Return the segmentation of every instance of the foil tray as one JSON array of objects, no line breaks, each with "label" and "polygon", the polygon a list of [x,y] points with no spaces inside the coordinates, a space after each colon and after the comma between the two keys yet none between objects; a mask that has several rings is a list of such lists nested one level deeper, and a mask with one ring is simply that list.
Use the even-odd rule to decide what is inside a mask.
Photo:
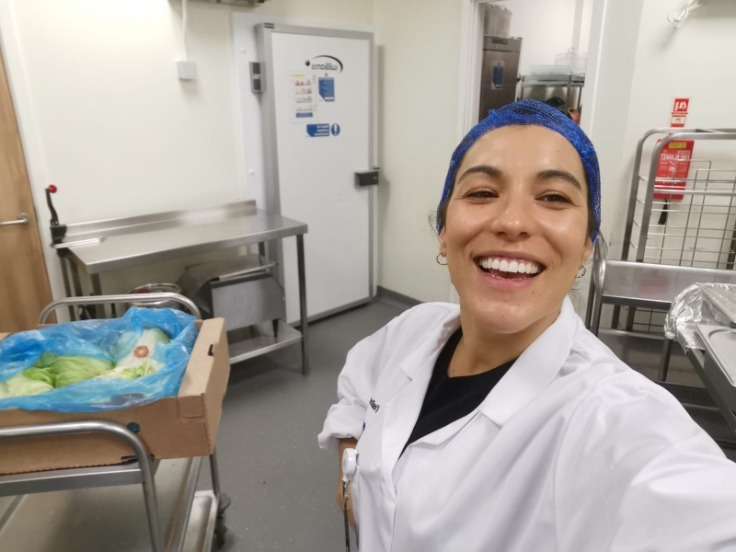
[{"label": "foil tray", "polygon": [[696,331],[698,337],[703,344],[708,354],[717,364],[732,386],[736,388],[736,329],[722,326],[716,326],[697,324]]}]

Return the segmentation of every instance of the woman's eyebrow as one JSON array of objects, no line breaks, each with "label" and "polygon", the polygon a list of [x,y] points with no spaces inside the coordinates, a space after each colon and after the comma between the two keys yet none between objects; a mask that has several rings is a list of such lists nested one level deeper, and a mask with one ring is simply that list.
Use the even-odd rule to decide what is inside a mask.
[{"label": "woman's eyebrow", "polygon": [[582,191],[583,189],[582,185],[575,176],[568,172],[560,170],[546,170],[538,173],[536,177],[540,180],[556,179],[557,178],[562,179],[572,184]]},{"label": "woman's eyebrow", "polygon": [[485,174],[491,177],[497,178],[502,175],[502,171],[496,167],[488,165],[476,165],[466,170],[457,180],[458,183],[467,176],[471,174],[478,173]]}]

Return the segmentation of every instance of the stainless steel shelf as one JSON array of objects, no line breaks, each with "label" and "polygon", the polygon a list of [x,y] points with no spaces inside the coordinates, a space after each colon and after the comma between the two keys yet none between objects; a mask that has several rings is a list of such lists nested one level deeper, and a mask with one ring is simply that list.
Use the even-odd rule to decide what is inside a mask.
[{"label": "stainless steel shelf", "polygon": [[228,338],[230,355],[230,362],[235,363],[277,350],[300,342],[302,338],[302,333],[284,322],[279,320],[277,333],[276,337],[260,331],[258,327],[254,326],[243,330],[236,330],[228,334]]},{"label": "stainless steel shelf", "polygon": [[560,87],[580,87],[584,86],[584,75],[577,75],[573,74],[569,75],[555,74],[530,74],[521,77],[521,87],[539,86]]},{"label": "stainless steel shelf", "polygon": [[733,361],[736,342],[736,334],[733,329],[724,327],[704,325],[698,324],[696,328],[698,338],[704,347],[703,351],[691,348],[686,348],[686,353],[715,403],[729,428],[732,439],[736,434],[736,386],[733,381],[736,377],[736,368]]},{"label": "stainless steel shelf", "polygon": [[217,516],[218,502],[215,495],[212,491],[196,491],[190,510],[190,516],[185,535],[182,552],[199,552],[208,550],[213,540]]},{"label": "stainless steel shelf", "polygon": [[645,308],[668,310],[677,294],[695,282],[708,282],[731,283],[734,277],[730,271],[705,268],[701,269],[688,267],[687,271],[678,266],[608,260],[605,266],[605,290],[602,295],[606,303]]},{"label": "stainless steel shelf", "polygon": [[[0,497],[33,493],[97,487],[115,486],[141,483],[142,479],[139,465],[137,461],[111,466],[88,467],[82,468],[25,473],[0,476]],[[152,464],[154,475],[158,467],[159,462],[155,460]]]},{"label": "stainless steel shelf", "polygon": [[[518,83],[519,100],[528,96],[524,93],[528,89],[540,88],[559,89],[566,89],[566,102],[568,108],[580,108],[582,89],[584,85],[585,76],[581,74],[574,74],[552,73],[548,74],[536,73],[521,76]],[[534,96],[534,91],[530,90],[530,94]]]},{"label": "stainless steel shelf", "polygon": [[[115,487],[78,489],[0,498],[0,549],[16,552],[36,552],[42,550],[52,550],[56,552],[75,552],[86,550],[149,551],[151,546],[141,488],[137,485]],[[217,512],[217,501],[213,491],[195,491],[202,458],[161,460],[156,479],[159,517],[163,531],[165,550],[173,552],[198,552],[210,550]]]}]

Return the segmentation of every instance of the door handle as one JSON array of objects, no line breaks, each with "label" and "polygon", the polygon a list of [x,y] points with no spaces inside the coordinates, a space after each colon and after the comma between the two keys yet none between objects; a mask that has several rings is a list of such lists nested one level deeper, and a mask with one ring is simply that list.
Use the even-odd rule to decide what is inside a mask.
[{"label": "door handle", "polygon": [[16,220],[13,220],[0,222],[0,227],[4,226],[21,225],[29,223],[30,217],[25,213],[21,213]]},{"label": "door handle", "polygon": [[371,170],[359,171],[355,171],[355,182],[357,186],[362,187],[376,185],[379,183],[379,167],[375,167]]}]

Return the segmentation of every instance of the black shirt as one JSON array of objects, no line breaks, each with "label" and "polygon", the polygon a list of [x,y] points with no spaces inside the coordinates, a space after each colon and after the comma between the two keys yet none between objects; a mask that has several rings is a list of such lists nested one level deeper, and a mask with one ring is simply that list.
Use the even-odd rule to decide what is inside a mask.
[{"label": "black shirt", "polygon": [[404,448],[424,436],[446,426],[470,413],[483,401],[493,388],[513,365],[513,360],[486,372],[474,375],[450,378],[447,374],[450,361],[462,335],[462,330],[458,329],[450,338],[438,356],[417,422]]}]

